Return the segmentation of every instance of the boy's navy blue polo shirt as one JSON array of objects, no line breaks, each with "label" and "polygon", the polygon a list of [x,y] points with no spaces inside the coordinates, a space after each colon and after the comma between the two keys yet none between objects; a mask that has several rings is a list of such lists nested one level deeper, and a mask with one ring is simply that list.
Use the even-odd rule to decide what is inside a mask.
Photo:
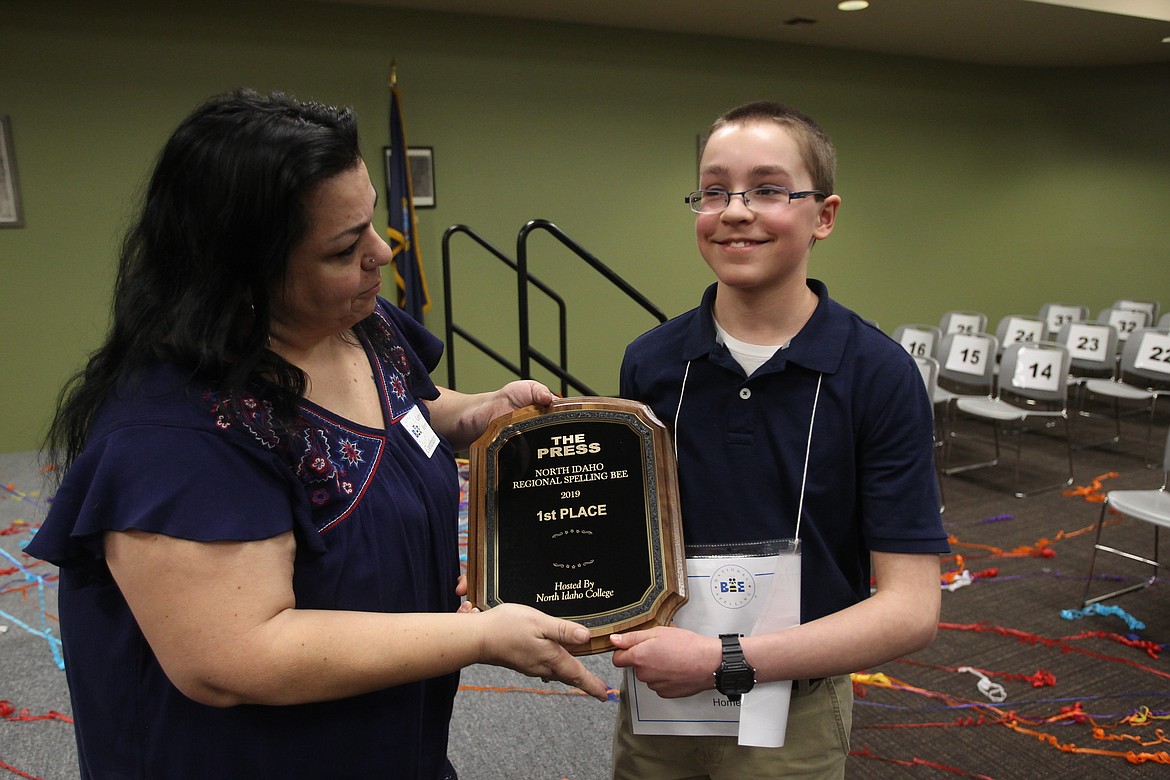
[{"label": "boy's navy blue polo shirt", "polygon": [[950,551],[941,523],[934,459],[932,407],[915,361],[900,345],[830,298],[823,283],[809,279],[808,284],[820,300],[811,318],[791,342],[749,377],[716,337],[712,313],[717,285],[707,288],[700,306],[640,336],[627,348],[621,371],[620,396],[646,403],[671,430],[676,442],[685,544],[723,544],[793,537],[818,376],[823,376],[813,424],[800,532],[802,555],[802,623],[848,608],[870,594],[870,552],[941,554]]}]

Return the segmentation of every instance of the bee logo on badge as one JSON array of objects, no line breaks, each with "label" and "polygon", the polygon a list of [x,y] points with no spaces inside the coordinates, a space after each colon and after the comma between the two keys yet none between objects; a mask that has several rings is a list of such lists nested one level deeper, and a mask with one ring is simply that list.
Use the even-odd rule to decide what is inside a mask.
[{"label": "bee logo on badge", "polygon": [[733,564],[727,564],[715,571],[711,578],[711,586],[712,594],[717,602],[728,609],[736,609],[744,607],[755,597],[755,586],[754,577],[743,567]]}]

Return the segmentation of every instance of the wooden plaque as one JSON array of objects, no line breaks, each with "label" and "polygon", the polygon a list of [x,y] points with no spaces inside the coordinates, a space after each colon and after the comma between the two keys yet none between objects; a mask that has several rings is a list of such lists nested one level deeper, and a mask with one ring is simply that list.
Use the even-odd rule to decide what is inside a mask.
[{"label": "wooden plaque", "polygon": [[589,627],[592,637],[586,654],[612,650],[609,634],[668,624],[687,598],[685,562],[674,455],[667,430],[644,404],[622,399],[580,397],[556,400],[547,408],[531,406],[497,418],[471,447],[468,541],[468,599],[482,610],[504,603],[520,603]]}]

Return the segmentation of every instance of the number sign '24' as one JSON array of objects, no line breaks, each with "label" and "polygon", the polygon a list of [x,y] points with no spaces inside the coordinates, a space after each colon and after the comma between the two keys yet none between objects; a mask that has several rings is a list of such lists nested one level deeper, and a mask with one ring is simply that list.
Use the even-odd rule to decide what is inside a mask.
[{"label": "number sign '24'", "polygon": [[1035,342],[1041,340],[1043,333],[1043,323],[1038,320],[1023,318],[1013,317],[1008,320],[1003,337],[1004,345],[1019,342]]}]

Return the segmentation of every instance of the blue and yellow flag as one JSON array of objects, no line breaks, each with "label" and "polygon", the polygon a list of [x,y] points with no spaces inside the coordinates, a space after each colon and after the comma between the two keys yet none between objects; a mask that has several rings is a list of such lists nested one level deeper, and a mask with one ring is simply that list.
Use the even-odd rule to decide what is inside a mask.
[{"label": "blue and yellow flag", "polygon": [[431,303],[417,243],[417,227],[413,202],[413,193],[405,130],[397,86],[391,82],[390,129],[390,148],[388,177],[389,189],[387,204],[388,216],[387,235],[393,256],[393,264],[397,286],[397,305],[421,323],[424,313],[430,309]]}]

